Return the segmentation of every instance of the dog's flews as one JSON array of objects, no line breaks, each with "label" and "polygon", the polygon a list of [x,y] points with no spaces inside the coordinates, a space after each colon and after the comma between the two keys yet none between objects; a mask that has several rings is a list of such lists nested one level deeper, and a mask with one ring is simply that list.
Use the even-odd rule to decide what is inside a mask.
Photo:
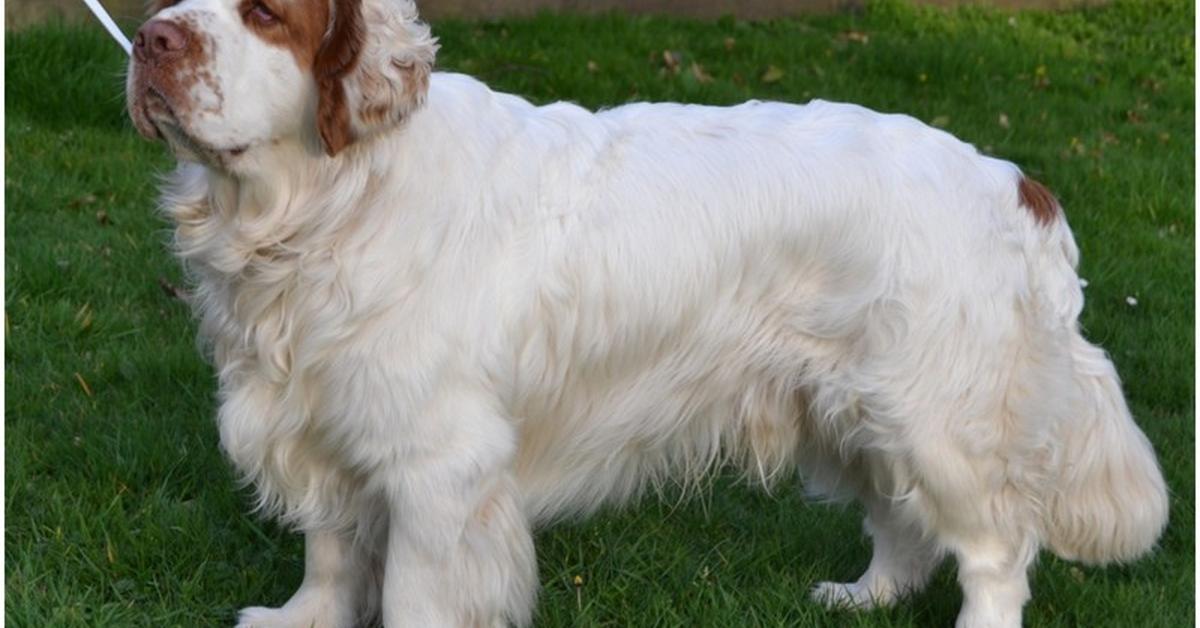
[{"label": "dog's flews", "polygon": [[920,589],[945,554],[955,557],[964,594],[959,626],[1017,626],[1029,591],[1026,573],[1040,547],[1091,563],[1130,560],[1151,549],[1166,520],[1167,494],[1152,449],[1129,415],[1111,362],[1080,335],[1077,250],[1057,200],[1021,172],[911,118],[818,101],[803,106],[754,102],[730,108],[637,103],[596,114],[566,103],[537,107],[460,75],[430,73],[437,45],[403,0],[188,0],[165,3],[138,34],[128,84],[129,111],[142,134],[167,140],[181,161],[162,193],[179,254],[195,282],[195,308],[219,375],[221,445],[258,493],[262,507],[307,534],[304,585],[283,608],[244,610],[242,626],[349,626],[379,615],[389,627],[529,625],[537,584],[531,526],[631,499],[649,484],[693,481],[722,464],[737,465],[766,483],[799,470],[813,493],[863,501],[876,555],[857,583],[817,585],[814,595],[830,604],[873,607]]}]

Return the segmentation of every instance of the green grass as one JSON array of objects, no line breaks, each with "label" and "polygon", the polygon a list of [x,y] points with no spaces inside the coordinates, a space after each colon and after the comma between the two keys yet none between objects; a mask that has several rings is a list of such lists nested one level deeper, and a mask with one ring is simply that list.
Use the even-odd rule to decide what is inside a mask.
[{"label": "green grass", "polygon": [[[1083,251],[1082,275],[1090,281],[1084,321],[1089,336],[1105,345],[1120,368],[1134,412],[1157,447],[1173,496],[1170,526],[1154,556],[1122,568],[1084,569],[1044,555],[1034,575],[1028,626],[1180,626],[1193,624],[1194,565],[1193,218],[1193,8],[1187,0],[1117,2],[1107,7],[1060,13],[1000,13],[976,8],[947,12],[873,3],[866,12],[759,23],[603,16],[434,24],[443,46],[439,63],[539,101],[568,99],[599,108],[637,99],[730,103],[753,98],[801,101],[819,97],[914,114],[1021,166],[1054,189],[1063,201]],[[6,618],[9,626],[227,626],[240,606],[286,600],[302,576],[302,543],[295,535],[246,514],[248,502],[216,448],[212,375],[195,348],[190,314],[159,287],[159,277],[180,285],[179,270],[164,248],[167,225],[153,212],[155,177],[172,163],[162,147],[138,139],[122,113],[121,54],[96,26],[46,26],[7,36],[6,260]],[[926,592],[892,610],[859,615],[823,611],[805,597],[817,579],[853,579],[870,560],[857,509],[806,504],[787,486],[771,497],[722,477],[699,499],[654,501],[539,533],[540,626],[942,626],[951,624],[961,600],[949,562]],[[663,50],[676,52],[681,72],[665,68]]]}]

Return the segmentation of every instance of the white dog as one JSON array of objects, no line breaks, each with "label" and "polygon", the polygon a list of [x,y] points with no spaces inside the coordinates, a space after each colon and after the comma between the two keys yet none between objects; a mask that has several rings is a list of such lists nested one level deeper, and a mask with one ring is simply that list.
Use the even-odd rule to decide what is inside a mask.
[{"label": "white dog", "polygon": [[813,594],[828,604],[870,608],[920,589],[946,553],[955,556],[964,597],[960,627],[1018,626],[1029,591],[1026,574],[1040,547],[1089,563],[1132,560],[1152,548],[1165,524],[1168,497],[1152,448],[1131,418],[1110,360],[1080,335],[1076,245],[1054,197],[1015,168],[910,118],[818,101],[803,106],[755,101],[731,108],[638,103],[596,113],[563,102],[539,108],[459,74],[430,73],[437,46],[409,0],[187,0],[163,3],[138,33],[128,83],[128,108],[140,133],[168,141],[181,163],[162,191],[179,255],[196,282],[195,307],[219,374],[221,444],[269,511],[307,534],[303,586],[281,609],[245,609],[242,626],[340,628],[379,617],[389,627],[530,625],[537,585],[531,527],[628,500],[648,485],[692,481],[727,463],[768,482],[799,470],[812,492],[864,503],[875,556],[857,583],[820,583]]}]

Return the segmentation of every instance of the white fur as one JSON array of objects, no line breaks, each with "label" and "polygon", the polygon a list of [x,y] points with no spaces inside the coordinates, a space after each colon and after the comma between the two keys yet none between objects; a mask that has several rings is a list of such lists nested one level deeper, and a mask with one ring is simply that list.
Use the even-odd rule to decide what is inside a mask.
[{"label": "white fur", "polygon": [[[804,106],[756,101],[731,108],[639,103],[596,113],[562,102],[539,108],[459,74],[434,74],[426,98],[330,159],[314,143],[314,82],[286,70],[264,78],[263,94],[283,94],[283,106],[225,93],[229,125],[260,119],[270,136],[233,161],[182,162],[164,189],[163,206],[176,224],[176,250],[196,281],[196,308],[219,373],[221,444],[271,512],[308,533],[309,558],[301,592],[280,610],[248,609],[242,626],[345,626],[379,611],[386,626],[494,626],[531,623],[537,579],[530,527],[632,499],[649,485],[692,482],[728,463],[767,483],[800,470],[811,492],[864,502],[877,554],[857,584],[820,584],[813,593],[825,602],[869,608],[920,589],[946,552],[957,557],[964,599],[958,627],[1017,626],[1029,591],[1025,574],[1041,545],[1089,561],[1130,560],[1151,548],[1166,521],[1166,492],[1151,448],[1128,414],[1111,363],[1080,336],[1076,246],[1062,217],[1041,225],[1018,200],[1019,169],[908,117],[816,100]],[[434,46],[406,1],[366,0],[365,9],[400,19],[412,30],[397,54],[431,60]],[[219,73],[259,72],[258,60],[247,58]],[[377,38],[368,59],[388,58]]]}]

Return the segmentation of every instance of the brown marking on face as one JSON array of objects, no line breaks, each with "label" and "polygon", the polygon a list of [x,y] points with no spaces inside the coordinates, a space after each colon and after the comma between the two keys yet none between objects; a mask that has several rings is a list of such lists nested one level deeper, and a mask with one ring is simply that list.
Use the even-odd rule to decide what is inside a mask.
[{"label": "brown marking on face", "polygon": [[[306,71],[312,68],[323,40],[329,19],[329,0],[303,0],[291,2],[281,2],[277,0],[241,0],[238,10],[248,29],[267,43],[290,51],[301,69]],[[261,23],[253,17],[252,12],[255,4],[261,4],[278,18],[275,22],[268,24]]]},{"label": "brown marking on face", "polygon": [[161,139],[161,134],[150,119],[146,100],[146,96],[149,90],[147,72],[134,69],[131,73],[131,79],[127,87],[127,110],[136,129],[145,137],[152,139]]},{"label": "brown marking on face", "polygon": [[353,141],[350,116],[343,79],[355,69],[365,40],[365,34],[361,11],[361,0],[335,0],[333,22],[329,35],[317,52],[312,71],[319,89],[319,99],[317,117],[318,128],[328,155],[334,156]]},{"label": "brown marking on face", "polygon": [[[219,82],[212,73],[211,60],[212,40],[192,14],[170,19],[172,23],[186,34],[186,46],[177,52],[140,59],[136,58],[131,92],[130,113],[142,134],[153,137],[159,134],[150,121],[171,118],[184,127],[194,113],[199,112],[219,114],[223,108],[224,96]],[[201,84],[212,94],[213,99],[201,108],[194,95],[194,89]]]},{"label": "brown marking on face", "polygon": [[177,24],[188,33],[189,45],[180,57],[173,59],[169,65],[157,67],[151,75],[151,82],[170,103],[176,114],[182,118],[196,110],[197,103],[193,102],[191,92],[198,84],[202,84],[213,93],[216,100],[215,104],[205,107],[203,111],[220,114],[223,104],[223,92],[211,69],[211,57],[212,39],[196,21],[193,15],[185,15],[176,20]]},{"label": "brown marking on face", "polygon": [[219,82],[212,73],[208,65],[199,66],[195,74],[195,79],[200,82],[206,85],[213,94],[216,102],[205,107],[202,111],[218,115],[223,111],[224,98],[223,91]]},{"label": "brown marking on face", "polygon": [[1029,210],[1037,222],[1042,225],[1051,225],[1059,213],[1059,205],[1056,199],[1048,189],[1038,182],[1023,175],[1018,184],[1019,201],[1022,206]]}]

